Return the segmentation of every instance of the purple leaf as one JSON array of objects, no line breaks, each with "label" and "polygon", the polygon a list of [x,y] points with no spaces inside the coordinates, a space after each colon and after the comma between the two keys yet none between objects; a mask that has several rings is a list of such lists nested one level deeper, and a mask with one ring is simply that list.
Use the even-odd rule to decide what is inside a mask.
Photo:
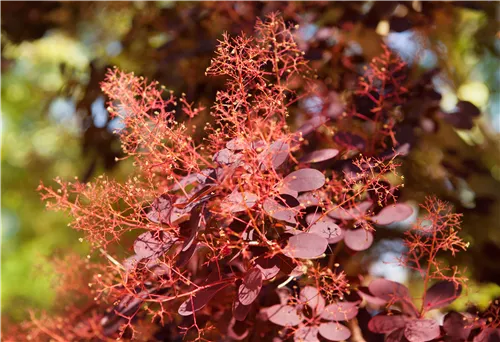
[{"label": "purple leaf", "polygon": [[280,269],[280,260],[278,256],[271,257],[273,258],[260,257],[255,260],[256,266],[261,271],[263,280],[268,280],[273,278],[279,273]]},{"label": "purple leaf", "polygon": [[375,333],[385,334],[397,329],[403,328],[409,320],[409,318],[405,316],[401,315],[394,315],[380,314],[371,318],[368,324],[369,330]]},{"label": "purple leaf", "polygon": [[290,237],[288,241],[288,245],[286,248],[289,255],[296,258],[309,259],[315,258],[321,256],[326,250],[328,246],[328,241],[324,238],[315,234],[306,233],[303,233]]},{"label": "purple leaf", "polygon": [[258,296],[260,292],[262,285],[262,275],[261,271],[257,268],[253,268],[248,271],[243,280],[243,282],[240,286],[238,292],[238,298],[242,305],[250,305]]},{"label": "purple leaf", "polygon": [[298,314],[295,306],[277,304],[268,308],[264,309],[265,314],[266,314],[269,321],[278,325],[283,326],[295,326],[302,322],[302,317]]},{"label": "purple leaf", "polygon": [[[310,227],[308,231],[309,233],[313,233],[317,235],[321,236],[327,239],[329,244],[337,243],[343,239],[345,234],[344,230],[339,227],[333,220],[326,216],[314,222]],[[317,216],[319,215],[311,214]]]},{"label": "purple leaf", "polygon": [[309,153],[302,158],[300,162],[307,163],[316,163],[328,160],[333,158],[338,155],[339,151],[335,149],[323,149],[321,150],[314,151],[310,153]]},{"label": "purple leaf", "polygon": [[362,251],[368,249],[372,245],[374,238],[373,233],[362,228],[358,229],[350,229],[345,232],[344,241],[347,247],[355,251]]},{"label": "purple leaf", "polygon": [[379,225],[388,225],[395,222],[399,222],[405,220],[413,214],[413,209],[409,206],[405,204],[398,203],[398,204],[388,206],[381,210],[380,213],[372,217],[371,216],[371,221]]},{"label": "purple leaf", "polygon": [[331,321],[343,321],[350,320],[357,316],[358,312],[358,308],[356,304],[348,302],[338,302],[327,305],[321,315],[321,318]]},{"label": "purple leaf", "polygon": [[385,342],[398,342],[407,341],[404,336],[405,329],[403,328],[401,328],[393,331],[386,337]]},{"label": "purple leaf", "polygon": [[307,135],[314,131],[329,120],[325,117],[321,116],[316,116],[305,122],[302,126],[297,129],[297,138]]},{"label": "purple leaf", "polygon": [[320,342],[317,336],[318,332],[318,327],[314,326],[315,325],[310,326],[302,325],[294,332],[294,341],[297,342]]},{"label": "purple leaf", "polygon": [[234,163],[240,160],[241,159],[241,155],[240,154],[236,154],[232,151],[228,149],[223,149],[214,154],[214,155],[212,159],[216,162],[221,165],[229,165]]},{"label": "purple leaf", "polygon": [[316,287],[306,286],[300,290],[300,302],[307,305],[311,308],[317,313],[321,313],[325,307],[325,300]]},{"label": "purple leaf", "polygon": [[278,196],[277,196],[273,199],[280,205],[288,208],[292,208],[296,207],[300,205],[300,203],[295,196],[288,194],[283,193]]},{"label": "purple leaf", "polygon": [[134,245],[134,251],[138,257],[147,258],[160,255],[164,253],[170,249],[177,239],[172,234],[164,232],[159,232],[155,233],[150,231],[142,234],[135,240]]},{"label": "purple leaf", "polygon": [[366,146],[366,143],[364,139],[358,135],[350,133],[351,132],[338,132],[334,135],[333,139],[336,143],[345,148],[350,149],[364,150]]},{"label": "purple leaf", "polygon": [[135,268],[141,260],[143,258],[137,255],[133,255],[133,256],[128,257],[123,263],[124,268],[128,271],[131,271],[135,269]]},{"label": "purple leaf", "polygon": [[203,246],[198,245],[198,243],[195,239],[191,244],[189,248],[186,250],[182,251],[177,255],[176,266],[180,268],[186,266],[189,261],[195,253],[195,251],[203,247]]},{"label": "purple leaf", "polygon": [[270,144],[268,148],[261,153],[258,157],[258,161],[262,164],[260,165],[261,170],[268,170],[270,165],[275,169],[282,165],[288,157],[290,149],[288,144],[281,141],[277,141]]},{"label": "purple leaf", "polygon": [[284,207],[280,205],[272,199],[268,198],[263,202],[263,208],[266,213],[270,216],[278,220],[282,220],[294,224],[297,222],[295,218],[297,211],[296,209]]},{"label": "purple leaf", "polygon": [[249,312],[252,306],[248,305],[243,305],[239,300],[235,300],[233,304],[233,315],[236,320],[240,321],[244,321]]},{"label": "purple leaf", "polygon": [[323,201],[320,194],[315,193],[311,192],[307,192],[298,196],[298,200],[300,204],[307,208],[307,207],[316,206],[320,205]]},{"label": "purple leaf", "polygon": [[257,195],[249,192],[242,192],[234,191],[223,200],[220,206],[225,210],[232,212],[241,212],[251,208],[255,205],[258,200]]},{"label": "purple leaf", "polygon": [[319,324],[319,334],[325,338],[332,341],[341,341],[346,340],[352,335],[349,329],[343,325],[339,323],[331,322],[326,323]]},{"label": "purple leaf", "polygon": [[358,287],[358,294],[370,304],[376,306],[380,306],[384,305],[388,302],[387,301],[376,296],[371,293],[367,287]]},{"label": "purple leaf", "polygon": [[366,211],[374,204],[370,201],[365,201],[360,203],[359,203],[354,207],[346,209],[339,207],[329,211],[328,214],[332,218],[344,220],[352,220],[357,219],[365,215]]},{"label": "purple leaf", "polygon": [[242,321],[237,321],[234,317],[230,322],[228,326],[227,335],[231,340],[241,341],[247,337],[249,333],[249,329],[240,322]]},{"label": "purple leaf", "polygon": [[408,288],[402,284],[392,281],[384,279],[377,279],[372,281],[369,285],[369,289],[372,294],[378,297],[387,301],[402,299],[407,300],[411,297],[410,296]]},{"label": "purple leaf", "polygon": [[453,340],[467,340],[470,333],[472,329],[472,323],[470,319],[467,319],[467,317],[457,312],[452,311],[447,314],[444,319],[443,328],[446,333],[446,335],[453,338]]},{"label": "purple leaf", "polygon": [[417,320],[411,320],[406,324],[404,334],[407,339],[411,342],[424,342],[432,340],[440,336],[440,325],[436,321],[427,319],[421,319]]},{"label": "purple leaf", "polygon": [[473,342],[496,342],[500,341],[500,329],[498,328],[487,328],[483,330],[475,337],[474,336]]},{"label": "purple leaf", "polygon": [[424,309],[427,311],[444,307],[450,304],[459,297],[462,289],[462,285],[449,281],[440,281],[432,286],[426,291],[424,299]]},{"label": "purple leaf", "polygon": [[322,187],[325,183],[325,177],[322,172],[314,169],[306,168],[292,172],[284,178],[283,182],[286,187],[293,190],[300,192],[310,191],[315,190]]},{"label": "purple leaf", "polygon": [[247,143],[244,139],[240,138],[235,138],[226,143],[226,148],[235,151],[242,150],[246,148],[248,144]]},{"label": "purple leaf", "polygon": [[164,223],[168,224],[170,221],[170,217],[172,209],[172,198],[169,196],[164,194],[154,200],[151,206],[151,211],[147,214],[147,218],[153,222],[158,223]]},{"label": "purple leaf", "polygon": [[229,283],[220,283],[198,291],[195,296],[192,297],[182,303],[177,312],[182,316],[188,316],[201,309],[206,306],[211,299],[221,290],[229,285]]}]

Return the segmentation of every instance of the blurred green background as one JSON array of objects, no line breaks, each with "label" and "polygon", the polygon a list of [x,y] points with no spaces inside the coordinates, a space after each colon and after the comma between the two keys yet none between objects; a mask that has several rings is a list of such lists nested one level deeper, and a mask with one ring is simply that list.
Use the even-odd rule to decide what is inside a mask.
[{"label": "blurred green background", "polygon": [[[40,181],[48,184],[55,177],[88,179],[105,172],[119,178],[126,176],[130,169],[129,163],[115,163],[115,157],[120,156],[119,144],[112,132],[121,123],[109,120],[99,88],[106,67],[114,65],[156,79],[175,91],[188,93],[188,99],[209,105],[214,91],[220,84],[203,76],[218,38],[224,30],[251,32],[256,18],[278,9],[288,18],[318,26],[335,25],[335,21],[353,9],[366,14],[374,3],[256,3],[163,2],[2,2],[2,82],[1,86],[2,134],[2,198],[2,311],[7,317],[17,320],[25,318],[27,307],[49,309],[54,301],[54,280],[50,265],[45,258],[72,250],[85,255],[88,247],[78,241],[80,235],[66,227],[69,218],[63,214],[45,211],[36,189]],[[432,5],[412,1],[403,6],[425,18],[432,18],[432,26],[416,26],[412,30],[428,38],[433,49],[428,49],[422,60],[422,68],[440,67],[448,73],[448,79],[440,85],[442,109],[451,110],[458,99],[470,101],[483,110],[483,116],[471,131],[454,132],[468,146],[482,140],[482,149],[476,151],[489,167],[490,173],[483,185],[495,193],[500,179],[498,136],[500,131],[499,66],[500,42],[498,28],[498,6],[496,2]],[[357,36],[351,36],[370,57],[370,51],[378,51],[382,39],[403,47],[409,36],[402,33],[392,34],[386,12],[380,11],[376,24],[365,25]],[[484,302],[500,292],[494,280],[486,279],[485,291],[474,290],[475,300]],[[488,212],[492,230],[498,231],[499,211]],[[500,236],[487,233],[486,238],[492,238],[492,253],[499,252]]]}]

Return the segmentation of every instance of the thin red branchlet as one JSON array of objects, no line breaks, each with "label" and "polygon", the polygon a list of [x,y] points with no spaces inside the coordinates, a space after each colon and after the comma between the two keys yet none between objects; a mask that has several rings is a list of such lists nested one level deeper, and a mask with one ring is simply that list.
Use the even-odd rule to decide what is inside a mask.
[{"label": "thin red branchlet", "polygon": [[[373,152],[385,149],[385,139],[393,136],[392,105],[399,104],[405,91],[398,73],[403,66],[386,50],[382,57],[374,60],[360,86],[360,93],[372,95],[375,107],[367,157],[353,144],[342,144],[356,138],[350,133],[339,134],[321,149],[305,152],[308,136],[326,122],[312,119],[295,131],[289,117],[291,105],[313,92],[312,74],[287,25],[274,14],[265,21],[258,21],[255,36],[223,37],[206,75],[226,77],[226,89],[219,91],[210,113],[214,120],[204,126],[204,135],[198,137],[196,124],[204,109],[194,107],[185,97],[177,98],[157,83],[116,69],[110,70],[102,87],[109,99],[109,111],[126,125],[119,133],[124,153],[133,158],[136,171],[123,184],[102,176],[87,184],[57,180],[58,189],[42,185],[39,189],[49,208],[67,211],[74,219],[70,226],[85,233],[85,238],[106,263],[90,280],[92,313],[81,318],[88,335],[72,335],[74,331],[49,333],[34,319],[39,341],[44,336],[55,339],[128,339],[145,340],[145,333],[193,340],[214,340],[224,336],[236,340],[274,336],[293,337],[295,341],[322,337],[334,341],[347,339],[352,334],[344,322],[356,317],[361,301],[351,289],[347,274],[338,260],[339,253],[353,254],[368,249],[375,240],[377,228],[407,219],[414,212],[407,204],[397,202],[397,191],[402,185],[397,174],[397,151],[377,156]],[[441,202],[434,200],[425,204],[434,232],[414,229],[408,233],[409,258],[406,263],[423,274],[426,288],[430,279],[458,281],[458,272],[448,274],[449,269],[437,259],[437,252],[446,248],[453,252],[466,246],[457,236],[458,218]],[[278,295],[281,303],[273,305]]]},{"label": "thin red branchlet", "polygon": [[[418,273],[423,278],[423,292],[420,309],[415,305],[408,289],[402,284],[383,279],[378,279],[370,283],[368,290],[360,293],[377,305],[384,304],[388,311],[374,317],[370,320],[369,327],[371,331],[386,334],[388,339],[394,339],[398,340],[404,337],[410,341],[430,341],[441,336],[440,326],[438,322],[426,317],[427,312],[448,306],[459,297],[467,279],[457,267],[450,265],[442,259],[442,253],[450,252],[453,257],[457,252],[466,250],[468,244],[459,237],[461,214],[453,213],[451,205],[434,197],[429,197],[421,207],[426,213],[405,233],[404,241],[407,251],[401,259],[401,264]],[[445,332],[452,337],[468,338],[473,325],[467,326],[467,317],[463,316],[463,320],[459,319],[455,322],[445,324]]]},{"label": "thin red branchlet", "polygon": [[424,280],[424,288],[426,290],[431,280],[446,280],[458,284],[465,283],[466,279],[458,268],[452,265],[447,264],[439,255],[444,252],[449,253],[453,256],[460,251],[465,251],[469,244],[458,235],[460,231],[461,214],[453,213],[451,205],[436,198],[431,197],[426,199],[425,203],[421,205],[422,209],[427,213],[409,230],[406,233],[405,243],[408,249],[403,262],[406,266],[418,271]]}]

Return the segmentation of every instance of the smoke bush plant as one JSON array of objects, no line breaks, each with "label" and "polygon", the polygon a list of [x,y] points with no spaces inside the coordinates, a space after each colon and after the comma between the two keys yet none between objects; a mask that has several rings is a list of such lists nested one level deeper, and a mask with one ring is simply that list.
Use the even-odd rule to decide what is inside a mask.
[{"label": "smoke bush plant", "polygon": [[[90,183],[68,182],[56,178],[57,188],[40,185],[40,191],[49,208],[66,211],[74,218],[70,226],[83,232],[86,240],[108,263],[71,259],[67,268],[61,267],[61,298],[72,297],[57,318],[32,315],[32,320],[23,324],[15,334],[30,340],[83,341],[134,340],[228,340],[363,341],[364,327],[358,313],[375,307],[388,309],[369,320],[369,330],[386,335],[388,341],[466,340],[473,335],[476,342],[498,333],[497,322],[469,314],[449,313],[441,328],[439,321],[426,317],[427,311],[445,307],[460,295],[464,279],[458,269],[441,261],[439,252],[465,250],[467,245],[459,238],[459,216],[440,200],[430,197],[423,207],[429,214],[405,234],[406,253],[400,262],[423,277],[425,290],[420,311],[414,304],[406,286],[383,279],[374,280],[364,289],[363,274],[350,274],[341,262],[371,247],[378,228],[408,219],[413,213],[412,207],[397,201],[398,189],[404,185],[397,173],[400,156],[407,154],[408,146],[397,142],[394,129],[400,117],[399,108],[409,93],[403,62],[388,49],[369,65],[353,96],[367,96],[373,103],[369,113],[360,113],[352,100],[342,116],[329,116],[320,111],[311,114],[297,129],[289,108],[315,94],[320,85],[294,41],[292,32],[278,16],[272,14],[265,22],[257,22],[255,37],[223,35],[206,75],[226,77],[226,89],[218,92],[210,113],[213,118],[204,124],[203,108],[192,105],[184,96],[177,98],[155,82],[115,69],[109,71],[101,87],[109,99],[109,113],[123,121],[125,127],[119,133],[124,153],[135,162],[136,172],[123,184],[103,176]],[[125,257],[117,246],[125,246]]]}]

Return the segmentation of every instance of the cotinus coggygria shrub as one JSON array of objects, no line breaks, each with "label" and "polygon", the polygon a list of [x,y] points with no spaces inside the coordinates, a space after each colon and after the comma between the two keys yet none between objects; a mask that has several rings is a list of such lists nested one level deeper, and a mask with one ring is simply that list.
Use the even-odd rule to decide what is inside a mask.
[{"label": "cotinus coggygria shrub", "polygon": [[[71,227],[83,233],[96,257],[84,260],[71,260],[61,279],[61,296],[73,294],[58,317],[35,315],[19,329],[29,340],[82,341],[134,340],[143,341],[213,340],[218,341],[369,341],[369,336],[390,341],[484,341],[498,333],[498,322],[469,314],[449,312],[442,323],[429,313],[446,307],[461,294],[465,279],[457,267],[440,258],[442,252],[455,254],[468,246],[458,235],[460,218],[447,204],[431,196],[421,207],[427,213],[403,234],[404,249],[399,262],[424,280],[424,289],[419,307],[404,285],[384,279],[369,280],[366,270],[354,267],[379,239],[377,230],[414,222],[418,209],[397,199],[404,182],[397,170],[411,147],[397,139],[396,131],[402,115],[397,109],[410,97],[412,89],[404,73],[405,64],[388,48],[370,63],[346,103],[343,115],[335,116],[319,111],[296,112],[322,85],[295,42],[292,30],[276,14],[257,22],[255,36],[222,37],[206,75],[225,79],[225,89],[218,92],[211,108],[196,107],[184,96],[178,98],[157,83],[117,69],[110,70],[101,86],[109,101],[108,112],[124,124],[118,132],[124,153],[133,160],[135,171],[124,183],[102,176],[89,183],[57,181],[57,187],[41,185],[39,189],[49,208],[65,211],[73,217]],[[356,110],[356,96],[365,96],[373,101],[369,114]]]}]

